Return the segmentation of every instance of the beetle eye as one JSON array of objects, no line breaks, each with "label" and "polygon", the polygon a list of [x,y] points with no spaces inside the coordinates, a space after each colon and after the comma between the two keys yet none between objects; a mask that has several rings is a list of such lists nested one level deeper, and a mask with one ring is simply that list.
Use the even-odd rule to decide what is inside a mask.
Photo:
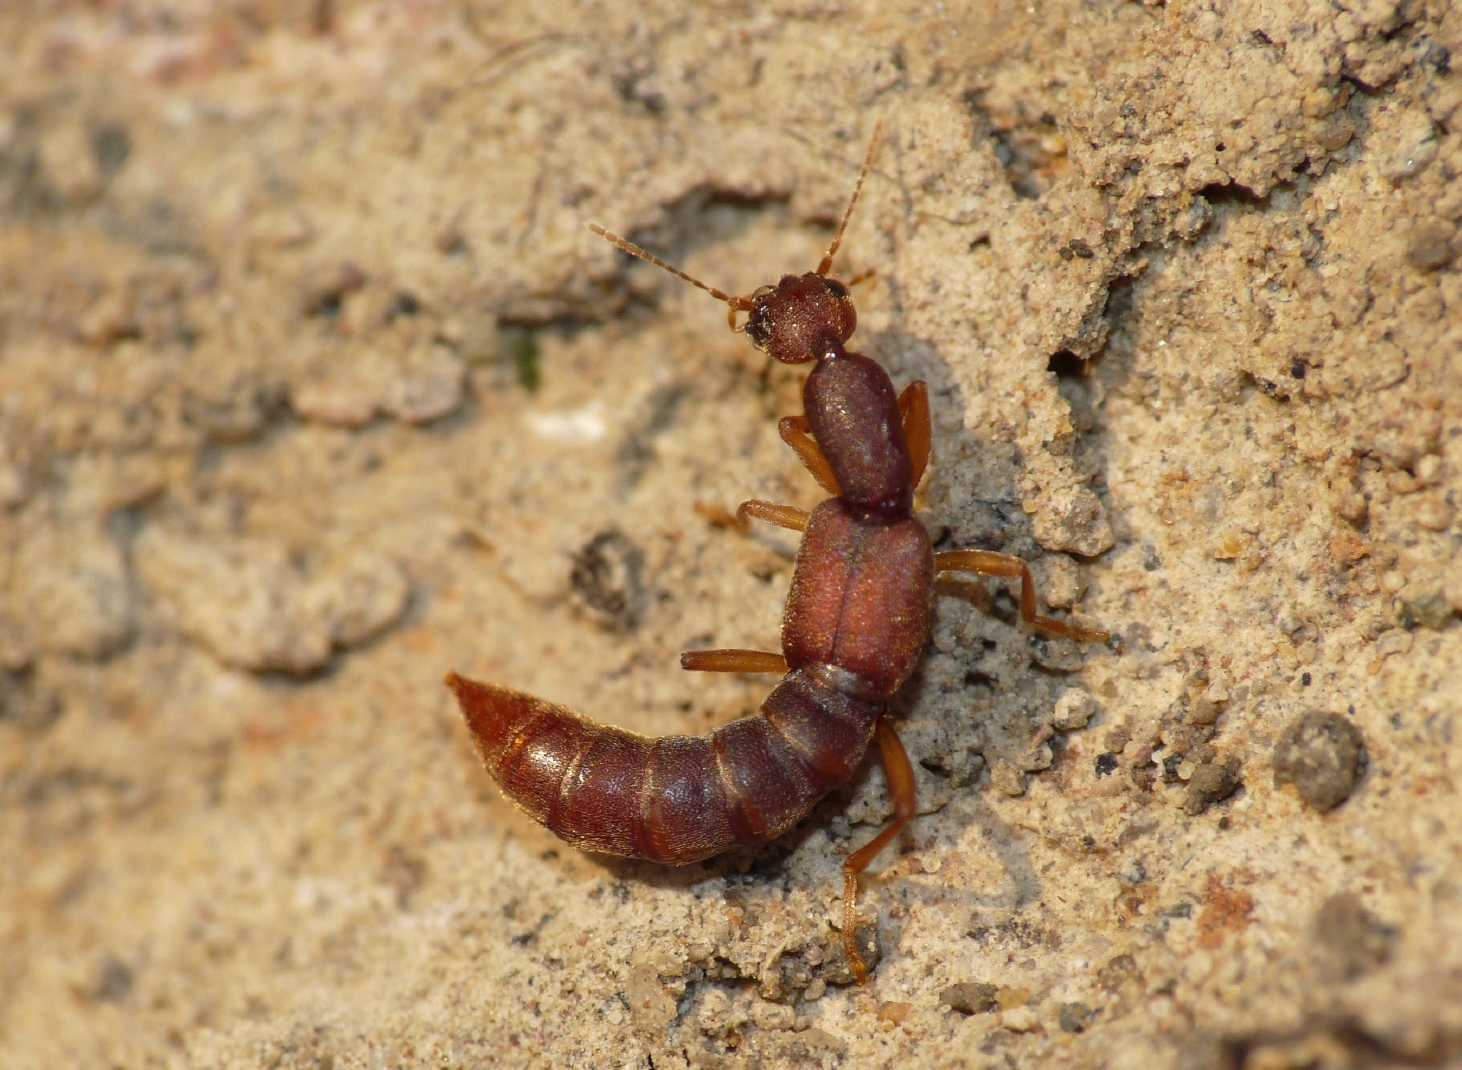
[{"label": "beetle eye", "polygon": [[824,278],[823,281],[825,286],[832,295],[840,300],[846,299],[849,294],[847,287],[838,280],[830,278]]},{"label": "beetle eye", "polygon": [[764,308],[757,308],[752,312],[747,321],[745,331],[747,336],[758,349],[765,349],[770,339],[771,333],[770,319]]}]

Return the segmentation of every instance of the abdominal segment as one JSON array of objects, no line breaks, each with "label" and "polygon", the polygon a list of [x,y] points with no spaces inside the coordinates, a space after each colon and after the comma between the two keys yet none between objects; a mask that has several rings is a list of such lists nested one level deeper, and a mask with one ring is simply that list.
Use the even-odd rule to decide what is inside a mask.
[{"label": "abdominal segment", "polygon": [[829,791],[847,780],[862,762],[880,707],[847,696],[805,672],[792,672],[772,690],[758,715],[738,720],[704,736],[645,737],[593,722],[565,708],[519,692],[450,675],[447,682],[457,696],[480,756],[505,794],[537,821],[580,849],[671,864],[687,864],[739,846],[763,843],[789,830]]}]

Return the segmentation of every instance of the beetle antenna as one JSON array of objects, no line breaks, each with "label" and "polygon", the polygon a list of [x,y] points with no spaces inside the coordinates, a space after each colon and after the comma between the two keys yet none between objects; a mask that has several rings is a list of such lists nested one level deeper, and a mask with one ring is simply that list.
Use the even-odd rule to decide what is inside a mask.
[{"label": "beetle antenna", "polygon": [[859,199],[864,182],[881,139],[883,124],[881,118],[877,123],[853,192],[842,216],[837,232],[815,272],[819,275],[825,275],[830,269],[852,213]]},{"label": "beetle antenna", "polygon": [[633,242],[593,222],[587,224],[589,229],[626,253],[650,263],[707,292],[717,299],[727,303],[734,310],[751,311],[753,304],[749,298],[735,296],[713,287],[677,268]]}]

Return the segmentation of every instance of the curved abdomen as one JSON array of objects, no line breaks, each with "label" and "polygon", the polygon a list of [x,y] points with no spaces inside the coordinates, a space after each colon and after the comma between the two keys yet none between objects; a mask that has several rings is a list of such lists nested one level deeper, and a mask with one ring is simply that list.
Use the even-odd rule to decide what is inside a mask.
[{"label": "curved abdomen", "polygon": [[789,830],[828,792],[848,779],[861,764],[882,705],[858,700],[821,681],[816,671],[793,671],[780,682],[763,703],[761,714],[736,721],[705,736],[644,737],[588,720],[563,707],[518,692],[449,675],[447,683],[455,693],[484,764],[505,793],[538,822],[581,849],[672,864],[692,863],[738,846],[765,842]]}]

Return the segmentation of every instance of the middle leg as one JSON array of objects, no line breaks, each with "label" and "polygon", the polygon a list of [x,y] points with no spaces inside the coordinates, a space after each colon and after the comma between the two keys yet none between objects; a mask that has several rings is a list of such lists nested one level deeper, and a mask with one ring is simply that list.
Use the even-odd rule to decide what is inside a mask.
[{"label": "middle leg", "polygon": [[758,500],[748,500],[740,504],[734,514],[728,512],[722,507],[705,503],[696,503],[695,511],[716,526],[733,528],[743,534],[749,534],[751,528],[750,519],[758,519],[794,531],[805,532],[811,515],[806,511],[793,506]]},{"label": "middle leg", "polygon": [[1020,612],[1023,621],[1042,633],[1087,642],[1109,642],[1110,634],[1103,630],[1086,628],[1037,613],[1037,605],[1034,580],[1027,563],[1020,557],[991,551],[975,550],[936,552],[934,559],[936,572],[965,572],[988,576],[1011,578],[1019,577],[1021,581]]}]

